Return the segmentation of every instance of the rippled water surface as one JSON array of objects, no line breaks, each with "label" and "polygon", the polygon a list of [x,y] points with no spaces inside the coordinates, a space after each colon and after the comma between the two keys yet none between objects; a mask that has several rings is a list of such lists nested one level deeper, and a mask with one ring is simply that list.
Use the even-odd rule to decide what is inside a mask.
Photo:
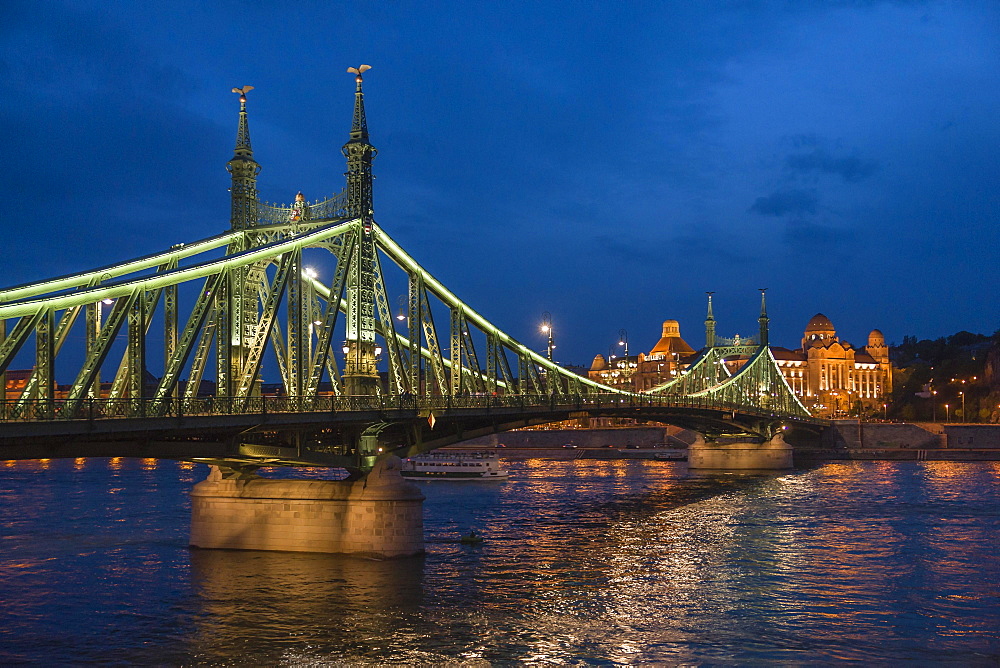
[{"label": "rippled water surface", "polygon": [[[257,665],[512,663],[635,664],[651,663],[806,664],[843,660],[996,665],[1000,656],[1000,464],[925,462],[833,463],[820,468],[767,477],[691,477],[683,464],[639,460],[511,462],[509,483],[424,482],[427,556],[383,562],[326,555],[192,550],[187,547],[190,486],[207,475],[207,467],[170,462],[95,459],[0,463],[0,663],[68,664]],[[456,539],[472,526],[488,538],[479,546],[460,545]]]}]

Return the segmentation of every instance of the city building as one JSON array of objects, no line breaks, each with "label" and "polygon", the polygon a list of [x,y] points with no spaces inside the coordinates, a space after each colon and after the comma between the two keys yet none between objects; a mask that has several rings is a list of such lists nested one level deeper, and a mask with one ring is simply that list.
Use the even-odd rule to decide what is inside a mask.
[{"label": "city building", "polygon": [[596,355],[588,373],[590,379],[608,385],[634,391],[646,391],[671,380],[695,358],[697,352],[684,341],[680,334],[679,322],[675,320],[663,321],[661,337],[648,354],[641,353],[635,356]]},{"label": "city building", "polygon": [[808,322],[799,349],[794,350],[778,347],[770,348],[790,387],[812,413],[824,417],[849,415],[881,413],[885,402],[892,388],[892,370],[884,335],[877,329],[870,331],[866,347],[856,349],[852,344],[840,340],[831,321],[819,312]]},{"label": "city building", "polygon": [[[866,347],[858,348],[839,338],[831,321],[824,314],[816,314],[806,325],[800,348],[794,350],[775,346],[770,349],[789,386],[810,412],[821,417],[857,415],[859,410],[864,415],[881,414],[892,387],[892,370],[885,338],[879,330],[871,330]],[[590,379],[610,386],[637,392],[647,391],[674,378],[697,357],[697,353],[681,337],[677,320],[668,320],[663,323],[661,338],[648,354],[641,353],[635,356],[596,355],[587,374]],[[735,373],[748,358],[744,356],[727,360],[730,372]],[[706,325],[711,327],[711,335],[714,339],[714,320],[710,313]]]}]

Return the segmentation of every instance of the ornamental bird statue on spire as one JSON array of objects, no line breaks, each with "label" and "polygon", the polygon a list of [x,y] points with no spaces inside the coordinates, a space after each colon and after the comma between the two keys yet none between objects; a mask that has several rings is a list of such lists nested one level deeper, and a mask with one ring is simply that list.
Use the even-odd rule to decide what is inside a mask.
[{"label": "ornamental bird statue on spire", "polygon": [[351,67],[347,68],[347,73],[353,73],[357,75],[356,80],[359,84],[362,80],[362,74],[371,68],[371,66],[366,64],[362,64],[357,68]]},{"label": "ornamental bird statue on spire", "polygon": [[241,88],[235,86],[232,90],[233,93],[240,93],[240,102],[245,104],[246,100],[246,93],[255,88],[252,86],[248,85]]}]

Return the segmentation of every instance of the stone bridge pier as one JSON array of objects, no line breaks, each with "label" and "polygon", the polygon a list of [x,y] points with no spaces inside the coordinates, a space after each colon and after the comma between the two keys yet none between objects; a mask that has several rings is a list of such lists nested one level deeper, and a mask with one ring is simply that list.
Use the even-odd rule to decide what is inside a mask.
[{"label": "stone bridge pier", "polygon": [[793,447],[785,441],[783,432],[779,431],[771,440],[757,442],[749,441],[707,441],[701,436],[688,448],[688,468],[694,470],[739,471],[761,470],[787,470],[793,468]]},{"label": "stone bridge pier", "polygon": [[425,497],[417,486],[401,477],[399,457],[388,457],[378,462],[368,475],[356,480],[331,481],[260,478],[254,474],[212,467],[209,478],[193,487],[191,494],[192,507],[190,545],[198,548],[339,553],[381,558],[404,557],[424,553],[422,502]]}]

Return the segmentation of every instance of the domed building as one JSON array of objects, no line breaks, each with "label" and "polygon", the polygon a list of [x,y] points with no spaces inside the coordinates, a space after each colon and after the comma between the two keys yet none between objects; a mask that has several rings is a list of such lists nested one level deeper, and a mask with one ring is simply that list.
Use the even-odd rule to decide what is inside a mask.
[{"label": "domed building", "polygon": [[662,326],[661,337],[648,354],[641,353],[635,356],[621,356],[609,355],[609,359],[599,354],[594,359],[588,375],[591,379],[604,384],[636,391],[645,391],[670,380],[694,358],[696,351],[684,341],[680,334],[680,328],[677,320],[665,320]]},{"label": "domed building", "polygon": [[862,413],[875,413],[881,410],[884,399],[892,389],[892,373],[888,350],[883,333],[876,329],[869,334],[866,347],[858,349],[848,342],[840,340],[830,319],[818,312],[807,324],[802,340],[802,347],[796,351],[774,346],[771,350],[790,387],[810,411],[821,417],[833,417],[839,415],[856,415],[860,405]]},{"label": "domed building", "polygon": [[[770,349],[789,386],[810,412],[820,417],[857,416],[859,405],[863,414],[880,414],[885,400],[892,388],[892,371],[884,335],[878,330],[871,330],[865,347],[859,348],[840,340],[831,319],[819,312],[808,321],[799,348],[795,350],[774,346]],[[671,380],[697,358],[697,352],[681,338],[679,323],[675,320],[665,320],[663,324],[661,337],[648,353],[634,356],[596,355],[588,373],[588,378],[604,384],[632,391],[646,391]],[[743,356],[732,360],[731,371],[735,373],[749,357]]]}]

